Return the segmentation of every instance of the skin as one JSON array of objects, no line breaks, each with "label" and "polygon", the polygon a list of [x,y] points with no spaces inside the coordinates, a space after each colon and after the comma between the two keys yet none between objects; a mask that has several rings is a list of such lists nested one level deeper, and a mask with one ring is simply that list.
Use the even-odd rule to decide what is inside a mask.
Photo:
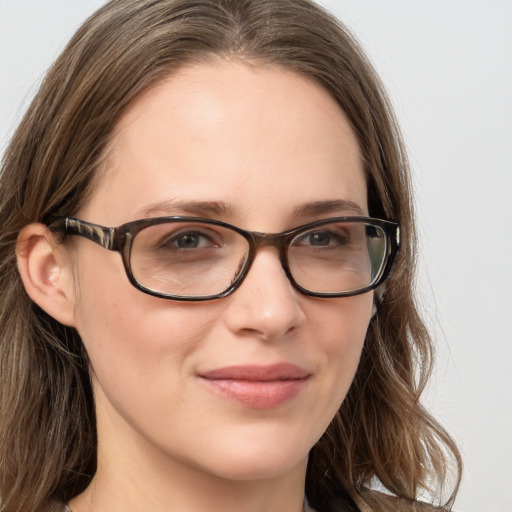
[{"label": "skin", "polygon": [[[22,234],[28,247],[20,253],[20,269],[30,295],[54,317],[78,329],[90,357],[98,420],[98,471],[90,487],[70,503],[74,512],[159,511],[296,511],[301,511],[308,452],[325,430],[344,399],[356,370],[372,311],[373,293],[338,299],[320,299],[303,296],[290,286],[273,247],[261,248],[245,281],[233,295],[219,300],[196,303],[169,301],[142,294],[127,281],[120,256],[77,236],[65,245],[57,245],[39,225],[33,225]],[[367,193],[361,157],[353,131],[341,109],[323,89],[305,78],[281,69],[225,61],[184,67],[163,83],[146,92],[126,111],[117,128],[111,150],[88,203],[75,216],[107,227],[150,216],[192,214],[216,218],[253,231],[278,232],[322,218],[359,213],[352,208],[337,207],[331,211],[297,214],[296,208],[315,201],[351,200],[364,216],[368,214]],[[287,361],[306,369],[311,374],[298,396],[274,408],[255,409],[210,392],[197,373],[231,365],[250,364],[268,365]],[[174,207],[171,202],[220,201],[230,206],[223,212],[188,211]]]}]

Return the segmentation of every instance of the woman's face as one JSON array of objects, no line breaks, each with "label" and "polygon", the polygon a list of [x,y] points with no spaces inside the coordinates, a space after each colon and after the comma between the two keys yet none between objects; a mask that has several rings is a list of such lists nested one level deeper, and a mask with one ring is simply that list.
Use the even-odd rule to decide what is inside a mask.
[{"label": "woman's face", "polygon": [[[190,468],[225,478],[244,480],[272,477],[305,469],[308,451],[324,432],[347,393],[357,367],[372,309],[373,293],[348,298],[320,299],[301,295],[289,283],[273,246],[259,249],[250,272],[238,290],[226,298],[203,302],[180,302],[161,299],[140,292],[128,282],[119,254],[102,248],[88,240],[74,236],[72,253],[75,284],[75,323],[90,357],[97,408],[100,462],[117,454],[137,465],[145,457],[164,465]],[[275,67],[252,67],[232,61],[186,67],[142,96],[126,112],[117,127],[112,147],[88,203],[76,216],[108,227],[147,217],[184,214],[219,219],[248,230],[274,233],[332,216],[368,214],[366,187],[361,156],[352,130],[343,112],[321,87],[295,74]]]}]

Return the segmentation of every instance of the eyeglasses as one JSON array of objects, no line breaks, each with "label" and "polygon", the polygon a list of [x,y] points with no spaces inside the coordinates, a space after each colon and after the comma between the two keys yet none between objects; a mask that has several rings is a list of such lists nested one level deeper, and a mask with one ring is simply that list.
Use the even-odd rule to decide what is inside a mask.
[{"label": "eyeglasses", "polygon": [[258,248],[270,245],[278,249],[282,266],[293,287],[303,294],[315,297],[340,297],[357,295],[376,288],[383,283],[390,271],[399,245],[399,225],[391,221],[362,217],[342,217],[319,220],[281,233],[263,233],[247,231],[221,221],[191,217],[174,216],[143,219],[127,223],[115,228],[105,227],[74,218],[59,219],[48,228],[63,235],[76,235],[84,237],[107,249],[121,254],[126,273],[133,286],[145,293],[167,299],[187,301],[211,300],[227,296],[239,287],[250,270]]}]

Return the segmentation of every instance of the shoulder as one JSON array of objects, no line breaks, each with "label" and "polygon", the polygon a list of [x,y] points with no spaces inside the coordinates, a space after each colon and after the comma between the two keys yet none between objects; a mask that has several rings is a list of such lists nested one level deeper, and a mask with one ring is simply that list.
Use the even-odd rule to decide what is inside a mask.
[{"label": "shoulder", "polygon": [[321,507],[315,510],[305,509],[314,512],[451,512],[447,508],[437,506],[423,502],[415,501],[390,495],[378,491],[365,489],[353,500],[343,495],[333,495],[323,503]]},{"label": "shoulder", "polygon": [[449,512],[448,509],[423,502],[414,501],[385,494],[381,492],[370,490],[366,490],[360,495],[367,507],[361,508],[361,512]]}]

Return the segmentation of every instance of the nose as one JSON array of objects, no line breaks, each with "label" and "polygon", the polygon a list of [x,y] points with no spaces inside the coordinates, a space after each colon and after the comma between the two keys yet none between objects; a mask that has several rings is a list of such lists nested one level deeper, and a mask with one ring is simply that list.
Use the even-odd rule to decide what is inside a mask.
[{"label": "nose", "polygon": [[253,336],[270,341],[285,337],[299,329],[305,323],[305,314],[301,306],[306,298],[301,296],[292,286],[285,273],[280,263],[278,250],[273,247],[263,247],[258,250],[248,274],[242,284],[230,297],[226,312],[225,320],[229,329],[238,335]]}]

